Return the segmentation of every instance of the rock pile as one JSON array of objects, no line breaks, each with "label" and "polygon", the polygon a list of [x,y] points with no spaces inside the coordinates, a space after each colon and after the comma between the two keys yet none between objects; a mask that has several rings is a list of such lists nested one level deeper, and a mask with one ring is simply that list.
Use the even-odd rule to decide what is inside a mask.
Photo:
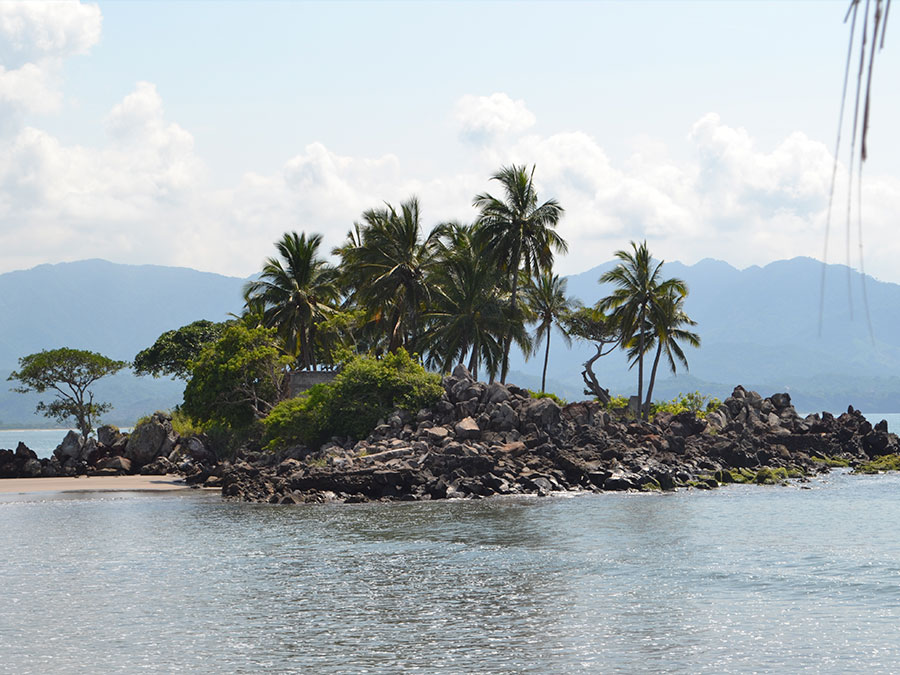
[{"label": "rock pile", "polygon": [[873,426],[852,408],[837,418],[827,413],[800,418],[786,393],[764,398],[739,386],[718,410],[701,419],[692,413],[658,414],[653,423],[628,420],[611,414],[596,402],[580,402],[561,407],[549,398],[535,399],[518,386],[476,382],[460,365],[443,382],[445,393],[435,405],[416,414],[396,411],[366,439],[355,443],[334,439],[314,454],[301,447],[285,456],[252,455],[220,469],[223,495],[248,501],[280,503],[387,500],[422,500],[461,497],[476,498],[499,494],[543,494],[569,490],[667,490],[683,486],[706,488],[734,480],[764,482],[828,470],[828,459],[842,458],[850,463],[900,451],[897,435],[887,433],[886,422]]},{"label": "rock pile", "polygon": [[158,475],[182,473],[188,482],[204,482],[215,472],[217,463],[215,455],[208,450],[201,438],[181,439],[172,427],[170,415],[157,411],[130,434],[123,433],[113,426],[101,426],[97,431],[97,439],[89,437],[86,441],[78,432],[69,431],[50,458],[40,458],[21,442],[15,451],[0,449],[0,478],[73,476],[80,475],[114,475],[131,474]]}]

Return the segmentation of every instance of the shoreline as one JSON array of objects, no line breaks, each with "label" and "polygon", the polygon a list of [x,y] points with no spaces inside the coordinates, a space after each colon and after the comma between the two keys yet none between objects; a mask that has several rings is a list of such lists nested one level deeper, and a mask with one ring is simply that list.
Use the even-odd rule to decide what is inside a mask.
[{"label": "shoreline", "polygon": [[178,475],[168,474],[163,476],[139,475],[22,478],[8,478],[0,479],[0,495],[54,492],[121,492],[125,491],[158,492],[168,492],[193,489]]}]

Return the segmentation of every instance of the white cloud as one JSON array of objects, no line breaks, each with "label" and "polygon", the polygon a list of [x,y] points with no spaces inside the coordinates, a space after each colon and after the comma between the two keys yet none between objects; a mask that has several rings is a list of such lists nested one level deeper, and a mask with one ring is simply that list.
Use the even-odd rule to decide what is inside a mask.
[{"label": "white cloud", "polygon": [[100,9],[96,4],[83,4],[75,0],[62,0],[50,2],[38,2],[33,0],[20,2],[0,1],[0,59],[8,67],[18,67],[28,62],[34,63],[46,58],[58,58],[87,53],[100,39],[102,20]]},{"label": "white cloud", "polygon": [[61,2],[0,2],[0,68],[0,130],[7,132],[15,129],[26,113],[46,114],[57,111],[63,99],[58,87],[59,73],[63,59],[78,54],[84,54],[99,41],[102,19],[99,8],[95,5],[86,5],[71,1]]},{"label": "white cloud", "polygon": [[489,144],[507,135],[521,133],[535,124],[535,117],[527,108],[523,100],[514,100],[504,93],[495,93],[489,96],[480,96],[466,95],[459,99],[455,108],[455,116],[460,135],[464,140],[480,145]]},{"label": "white cloud", "polygon": [[[613,162],[598,139],[584,132],[517,135],[500,131],[468,156],[468,164],[433,176],[413,176],[401,158],[390,154],[373,158],[342,155],[314,141],[269,172],[247,173],[234,186],[211,185],[190,133],[168,118],[155,85],[143,81],[110,110],[104,121],[109,141],[101,147],[68,146],[41,129],[26,127],[0,145],[0,271],[48,261],[101,257],[124,262],[173,264],[237,275],[250,275],[273,250],[272,243],[286,230],[321,232],[327,250],[340,243],[362,211],[387,201],[396,204],[414,194],[420,196],[426,227],[448,219],[470,220],[476,215],[470,201],[475,193],[498,190],[488,177],[504,163],[536,164],[536,183],[541,198],[556,197],[567,210],[559,229],[570,245],[570,254],[558,262],[561,273],[579,272],[611,258],[613,251],[645,237],[658,257],[691,261],[714,256],[742,266],[798,255],[820,255],[824,242],[824,222],[832,158],[821,143],[795,132],[771,149],[758,148],[749,130],[731,127],[713,114],[701,117],[685,137],[691,160],[675,162],[660,143],[642,141],[627,162]],[[879,244],[868,249],[866,270],[899,282],[895,270],[900,244],[893,235],[900,206],[900,180],[869,177],[864,185],[865,239]],[[836,240],[844,235],[842,190],[836,203],[833,232]],[[832,262],[841,258],[843,242],[832,245]]]}]

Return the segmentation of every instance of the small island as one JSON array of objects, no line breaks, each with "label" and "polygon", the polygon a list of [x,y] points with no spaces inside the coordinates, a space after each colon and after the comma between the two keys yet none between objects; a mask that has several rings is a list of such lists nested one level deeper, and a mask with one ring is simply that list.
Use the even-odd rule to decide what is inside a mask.
[{"label": "small island", "polygon": [[[699,348],[702,340],[684,306],[689,290],[684,280],[662,276],[663,261],[654,259],[645,241],[614,253],[618,263],[597,279],[609,293],[586,307],[566,297],[566,280],[553,273],[554,254],[568,250],[556,229],[564,210],[556,200],[539,201],[534,184],[535,167],[511,165],[492,175],[503,195],[477,194],[472,202],[478,214],[473,223],[443,222],[425,233],[418,199],[367,210],[332,254],[341,261],[334,266],[321,255],[322,236],[289,231],[274,245],[279,255],[266,260],[260,273],[244,286],[244,313],[222,323],[201,320],[164,333],[129,364],[91,352],[62,348],[24,356],[9,379],[18,382],[17,391],[54,395],[37,410],[59,421],[74,420],[80,432],[71,432],[49,458],[41,459],[26,446],[0,451],[0,477],[182,475],[186,484],[220,489],[226,498],[272,503],[470,498],[569,491],[668,491],[682,488],[707,489],[730,483],[772,484],[806,477],[841,465],[865,472],[896,468],[900,444],[885,422],[873,426],[852,407],[842,414],[798,415],[786,392],[763,397],[738,385],[723,403],[694,394],[669,403],[653,401],[659,370],[688,368],[687,347]],[[172,412],[157,412],[139,421],[130,435],[106,424],[92,436],[94,422],[110,405],[93,399],[92,383],[130,365],[138,374],[184,380],[183,402]],[[553,332],[591,344],[597,351],[581,366],[586,402],[567,403],[545,390]],[[595,370],[604,355],[621,349],[637,375],[637,395],[625,400],[612,396]],[[537,392],[506,383],[511,347],[543,359],[542,387]]]}]

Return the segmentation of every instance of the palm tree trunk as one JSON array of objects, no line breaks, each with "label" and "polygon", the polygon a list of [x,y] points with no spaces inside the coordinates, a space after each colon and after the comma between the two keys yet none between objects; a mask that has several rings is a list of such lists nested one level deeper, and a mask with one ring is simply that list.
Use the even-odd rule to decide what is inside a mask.
[{"label": "palm tree trunk", "polygon": [[[513,328],[511,323],[506,332],[501,368],[501,383],[505,385],[508,370],[509,354],[511,345]],[[510,303],[511,311],[511,321],[516,317],[517,302],[518,278],[518,260],[517,262],[512,282],[512,287]]]},{"label": "palm tree trunk", "polygon": [[639,323],[638,327],[639,333],[639,352],[638,356],[639,368],[638,398],[640,409],[640,419],[645,419],[643,404],[643,376],[644,336],[644,309],[642,306],[639,316]]},{"label": "palm tree trunk", "polygon": [[660,340],[658,344],[658,348],[651,371],[646,402],[644,406],[647,411],[649,411],[651,403],[653,390],[658,366],[662,351],[662,341]]},{"label": "palm tree trunk", "polygon": [[477,380],[478,356],[478,348],[477,344],[473,344],[468,369],[473,378],[473,379]]},{"label": "palm tree trunk", "polygon": [[550,341],[551,334],[552,328],[552,322],[547,329],[547,333],[545,353],[545,357],[544,361],[542,378],[541,393],[545,393],[546,383],[546,375],[549,357]]}]

